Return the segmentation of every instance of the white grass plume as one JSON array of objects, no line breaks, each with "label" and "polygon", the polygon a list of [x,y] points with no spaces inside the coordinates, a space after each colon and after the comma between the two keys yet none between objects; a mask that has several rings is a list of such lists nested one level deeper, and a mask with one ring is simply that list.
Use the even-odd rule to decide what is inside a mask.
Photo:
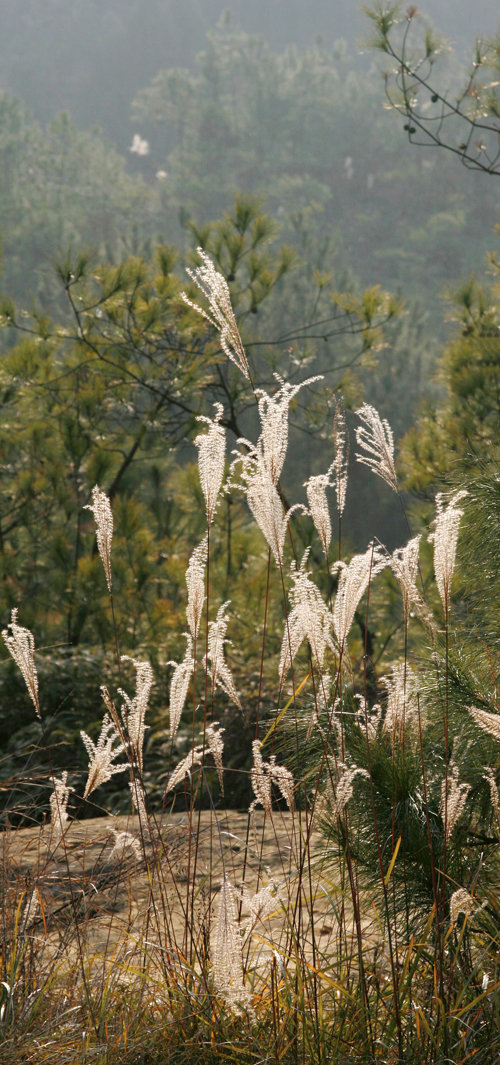
[{"label": "white grass plume", "polygon": [[459,782],[459,767],[453,760],[449,763],[447,780],[443,779],[441,787],[441,797],[439,810],[445,826],[445,835],[447,843],[464,809],[470,789],[470,784]]},{"label": "white grass plume", "polygon": [[250,373],[248,363],[235,318],[228,286],[223,276],[216,269],[210,257],[202,248],[198,247],[197,252],[202,264],[193,270],[188,269],[187,273],[195,284],[207,299],[209,308],[207,312],[189,298],[185,292],[181,292],[181,297],[186,304],[197,311],[219,332],[221,347],[225,354],[240,370],[246,378],[250,381]]},{"label": "white grass plume", "polygon": [[224,691],[235,703],[241,709],[241,705],[231,672],[225,660],[224,653],[224,645],[232,643],[225,638],[229,621],[229,617],[226,611],[230,601],[226,601],[219,609],[215,621],[210,622],[208,628],[208,651],[206,663],[206,667],[210,678],[213,692],[217,688]]},{"label": "white grass plume", "polygon": [[329,547],[331,542],[332,530],[330,515],[326,492],[327,488],[333,486],[332,474],[334,468],[332,464],[325,474],[313,475],[303,484],[306,490],[309,511],[315,528],[319,537],[325,557],[328,558]]},{"label": "white grass plume", "polygon": [[261,751],[262,745],[259,740],[254,740],[252,744],[253,764],[251,771],[251,780],[254,798],[249,808],[250,814],[259,803],[268,814],[272,814],[272,782],[277,786],[290,811],[294,810],[294,787],[293,774],[285,767],[276,764],[276,756],[272,755],[268,763],[263,760]]},{"label": "white grass plume", "polygon": [[285,513],[284,508],[277,489],[273,483],[270,475],[256,449],[245,455],[238,453],[232,464],[232,469],[240,465],[241,486],[245,492],[248,505],[272,552],[275,561],[278,566],[282,564],[286,534],[290,517],[296,511],[307,512],[302,504],[295,504]]},{"label": "white grass plume", "polygon": [[436,508],[435,531],[428,539],[434,543],[434,568],[437,586],[446,613],[449,608],[451,583],[454,570],[460,522],[464,512],[458,505],[468,494],[464,489],[454,493],[446,506],[443,493],[438,493],[436,497]]},{"label": "white grass plume", "polygon": [[84,800],[98,787],[109,780],[112,775],[122,772],[128,768],[127,763],[115,765],[115,759],[126,749],[121,741],[110,715],[106,713],[103,719],[101,730],[98,740],[95,744],[85,731],[81,730],[80,734],[89,758],[88,776],[84,796]]},{"label": "white grass plume", "polygon": [[450,899],[450,921],[455,924],[460,913],[467,917],[472,913],[475,904],[473,898],[465,888],[458,888],[452,895]]},{"label": "white grass plume", "polygon": [[141,849],[139,840],[132,834],[126,831],[119,831],[114,828],[110,828],[109,833],[113,840],[113,845],[107,860],[109,862],[119,862],[123,860],[127,851],[131,851],[136,861],[140,861],[141,857]]},{"label": "white grass plume", "polygon": [[208,432],[198,434],[195,438],[194,443],[198,450],[198,465],[200,481],[205,500],[207,521],[208,525],[212,524],[216,509],[224,474],[225,456],[225,431],[220,423],[223,413],[223,406],[219,403],[215,403],[216,414],[213,419],[200,415],[197,420],[206,423],[209,427]]},{"label": "white grass plume", "polygon": [[500,742],[500,714],[492,714],[480,709],[473,707],[468,707],[469,712],[478,726],[487,732]]},{"label": "white grass plume", "polygon": [[416,579],[418,571],[421,534],[411,538],[404,547],[395,549],[390,559],[390,565],[400,585],[403,601],[403,607],[405,623],[408,624],[410,613],[410,606],[414,607],[418,615],[425,621],[430,622],[430,615],[416,587]]},{"label": "white grass plume", "polygon": [[280,677],[282,681],[285,673],[290,667],[304,639],[308,641],[315,665],[322,671],[326,647],[334,648],[331,632],[333,623],[333,618],[322,598],[321,594],[306,569],[306,565],[309,552],[307,550],[298,569],[293,561],[290,568],[292,583],[289,595],[292,606],[283,637],[280,660]]},{"label": "white grass plume", "polygon": [[392,431],[387,420],[382,420],[374,407],[365,402],[355,413],[364,424],[356,429],[356,441],[363,453],[356,453],[356,459],[370,468],[375,474],[383,479],[394,491],[398,490],[394,459],[394,444]]},{"label": "white grass plume", "polygon": [[59,844],[63,836],[69,821],[67,810],[68,801],[70,792],[74,790],[72,787],[67,785],[68,772],[63,771],[61,778],[53,777],[53,791],[49,800],[51,815],[51,844],[55,850]]},{"label": "white grass plume", "polygon": [[255,394],[258,398],[258,408],[261,424],[261,432],[258,440],[257,447],[263,466],[268,472],[273,485],[277,485],[283,468],[288,446],[288,417],[290,403],[302,388],[322,379],[321,375],[314,376],[296,385],[284,381],[279,375],[275,373],[275,377],[280,385],[279,389],[272,397],[262,389],[258,389]]},{"label": "white grass plume", "polygon": [[169,777],[165,791],[166,795],[190,773],[191,769],[196,765],[201,764],[203,757],[203,748],[200,746],[192,749],[187,756],[178,763]]},{"label": "white grass plume", "polygon": [[135,659],[122,654],[122,661],[130,661],[136,669],[136,692],[132,700],[123,689],[117,689],[124,700],[124,704],[121,709],[122,718],[131,747],[131,752],[141,774],[143,767],[143,745],[146,726],[145,719],[151,688],[154,682],[154,674],[149,662]]},{"label": "white grass plume", "polygon": [[334,473],[334,480],[337,502],[337,511],[341,517],[345,507],[348,478],[348,464],[349,448],[344,408],[336,398],[335,403],[335,412],[333,426],[334,460],[331,468]]},{"label": "white grass plume", "polygon": [[88,509],[93,513],[96,526],[96,538],[99,552],[103,565],[108,589],[111,593],[112,584],[111,563],[111,551],[113,532],[113,517],[109,498],[96,484],[92,491],[92,504],[87,505],[82,509]]},{"label": "white grass plume", "polygon": [[406,733],[415,723],[418,717],[418,705],[417,696],[419,687],[417,676],[407,664],[401,662],[393,665],[392,674],[381,679],[381,684],[385,687],[387,694],[387,703],[386,710],[383,716],[382,731],[390,735],[392,742],[396,740],[403,741]]},{"label": "white grass plume", "polygon": [[223,776],[223,765],[222,758],[224,747],[224,743],[222,739],[222,735],[226,729],[222,728],[216,728],[219,722],[215,722],[206,726],[206,739],[215,764],[222,793],[224,791]]},{"label": "white grass plume", "polygon": [[369,774],[365,769],[354,766],[349,767],[339,762],[339,767],[340,773],[335,785],[335,791],[332,802],[331,815],[334,820],[341,816],[354,793],[354,782],[357,776],[362,776],[369,779]]},{"label": "white grass plume", "polygon": [[243,982],[242,938],[237,918],[237,909],[234,889],[224,875],[219,894],[218,910],[211,939],[211,950],[214,986],[229,1007],[238,1013],[243,1008],[249,1009],[250,1004],[250,995]]},{"label": "white grass plume", "polygon": [[185,633],[187,644],[186,651],[183,660],[178,663],[172,660],[166,663],[174,667],[170,685],[170,704],[169,708],[170,722],[170,736],[173,741],[178,729],[189,688],[190,680],[195,668],[195,660],[193,656],[193,641],[190,634]]},{"label": "white grass plume", "polygon": [[371,580],[379,572],[387,565],[387,559],[382,550],[377,546],[369,546],[364,554],[354,555],[348,566],[342,562],[337,562],[333,569],[338,571],[339,575],[338,587],[333,614],[334,629],[339,648],[342,649],[351,627],[357,607]]},{"label": "white grass plume", "polygon": [[11,620],[7,628],[2,631],[2,636],[9,652],[19,668],[24,680],[30,697],[34,705],[38,717],[41,717],[38,692],[38,679],[34,656],[35,645],[33,635],[29,629],[19,625],[17,621],[18,609],[14,608],[11,613]]},{"label": "white grass plume", "polygon": [[190,558],[185,577],[188,595],[188,601],[186,609],[186,617],[193,641],[197,637],[205,599],[205,573],[207,561],[208,542],[206,534],[200,543],[194,550]]}]

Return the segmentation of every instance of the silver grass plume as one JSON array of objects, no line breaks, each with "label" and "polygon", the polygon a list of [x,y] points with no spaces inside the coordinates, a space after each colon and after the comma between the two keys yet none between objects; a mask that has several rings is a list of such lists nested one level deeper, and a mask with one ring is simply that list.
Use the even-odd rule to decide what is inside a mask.
[{"label": "silver grass plume", "polygon": [[112,582],[111,569],[111,550],[113,531],[113,517],[109,497],[95,485],[92,491],[92,504],[87,505],[82,509],[88,509],[93,513],[96,526],[96,538],[99,552],[103,565],[108,589],[111,593]]},{"label": "silver grass plume", "polygon": [[363,595],[367,589],[371,579],[387,565],[387,560],[381,549],[377,546],[369,546],[365,553],[353,556],[348,566],[342,562],[337,562],[332,570],[338,570],[339,576],[338,586],[333,615],[334,629],[339,648],[341,650],[351,628],[356,610]]},{"label": "silver grass plume", "polygon": [[281,681],[291,665],[304,639],[308,641],[315,665],[322,671],[326,647],[334,648],[331,634],[333,619],[318,589],[311,579],[306,567],[309,550],[306,550],[299,569],[293,561],[290,568],[292,583],[289,595],[292,608],[288,617],[288,622],[283,636],[279,668]]},{"label": "silver grass plume", "polygon": [[492,714],[474,707],[468,707],[469,712],[478,726],[487,732],[500,742],[500,714]]},{"label": "silver grass plume", "polygon": [[355,413],[364,424],[356,429],[356,444],[365,452],[356,454],[357,461],[368,466],[375,474],[383,479],[394,491],[398,490],[394,461],[394,444],[392,431],[387,420],[382,420],[374,407],[365,403]]},{"label": "silver grass plume", "polygon": [[224,747],[224,743],[222,739],[222,734],[226,730],[223,728],[214,728],[219,722],[215,722],[206,726],[206,737],[211,755],[212,754],[217,772],[222,793],[224,791],[223,778],[223,765],[222,758]]},{"label": "silver grass plume", "polygon": [[294,808],[294,783],[292,773],[284,767],[276,764],[276,756],[272,755],[268,763],[263,760],[261,751],[262,743],[255,739],[252,743],[253,761],[253,766],[251,770],[251,778],[252,788],[255,796],[249,808],[249,813],[255,809],[260,802],[267,814],[272,814],[271,786],[274,781],[291,812]]},{"label": "silver grass plume", "polygon": [[190,634],[185,633],[187,644],[184,659],[178,663],[172,660],[166,663],[174,667],[170,685],[170,705],[169,709],[170,719],[170,731],[171,741],[175,736],[178,728],[188,692],[190,680],[195,668],[195,660],[193,656],[193,642]]},{"label": "silver grass plume", "polygon": [[434,542],[434,571],[439,592],[445,611],[448,612],[451,583],[454,569],[460,522],[464,512],[457,504],[469,494],[464,490],[459,490],[451,498],[445,507],[444,497],[442,493],[436,494],[436,509],[435,530],[428,540]]},{"label": "silver grass plume", "polygon": [[452,760],[449,765],[447,778],[443,779],[441,787],[441,798],[439,810],[445,826],[445,837],[447,843],[459,819],[465,806],[470,789],[470,785],[466,783],[459,783],[459,766]]},{"label": "silver grass plume", "polygon": [[369,741],[374,741],[381,730],[381,726],[383,714],[383,707],[378,703],[368,708],[367,701],[365,695],[358,693],[354,696],[358,704],[358,720],[360,727],[364,728]]},{"label": "silver grass plume", "polygon": [[169,792],[188,775],[194,766],[201,764],[203,757],[203,749],[201,746],[192,749],[186,757],[180,761],[173,771],[170,776],[165,791],[165,795]]},{"label": "silver grass plume", "polygon": [[114,828],[110,828],[109,833],[113,840],[113,845],[107,860],[109,862],[118,862],[123,860],[127,851],[132,851],[136,861],[140,861],[141,857],[141,849],[139,841],[134,835],[126,831],[119,831]]},{"label": "silver grass plume", "polygon": [[464,914],[467,918],[474,909],[474,899],[465,888],[458,888],[452,895],[450,899],[450,921],[455,924],[460,913]]},{"label": "silver grass plume", "polygon": [[252,802],[249,808],[249,812],[253,811],[258,803],[260,804],[268,814],[272,814],[271,785],[271,778],[268,772],[268,765],[263,761],[261,750],[262,745],[260,740],[255,740],[252,742],[253,764],[251,771],[251,783],[255,798]]},{"label": "silver grass plume", "polygon": [[261,424],[261,431],[257,445],[257,450],[261,458],[262,464],[269,474],[272,483],[276,486],[279,480],[285,460],[288,444],[288,416],[290,403],[302,388],[323,378],[319,375],[314,376],[296,385],[292,385],[281,378],[278,374],[273,374],[280,385],[279,390],[272,396],[260,388],[255,393],[258,397],[258,408]]},{"label": "silver grass plume", "polygon": [[258,922],[263,922],[275,914],[280,907],[282,899],[279,887],[271,878],[264,886],[251,896],[245,884],[243,887],[243,897],[245,905],[249,912],[245,922],[244,931],[244,945],[255,928]]},{"label": "silver grass plume", "polygon": [[387,691],[387,706],[382,721],[382,731],[389,734],[393,742],[397,739],[403,740],[407,729],[414,723],[418,716],[418,678],[408,665],[402,662],[393,666],[392,675],[382,678],[381,682]]},{"label": "silver grass plume", "polygon": [[195,640],[198,633],[205,597],[205,573],[207,560],[208,542],[206,534],[200,543],[194,550],[190,558],[185,577],[188,595],[188,601],[186,609],[186,616],[191,635]]},{"label": "silver grass plume", "polygon": [[220,424],[220,420],[223,414],[223,406],[219,403],[214,404],[216,412],[214,419],[201,415],[196,419],[206,423],[209,427],[208,432],[198,434],[195,438],[194,443],[198,450],[198,465],[200,481],[205,500],[207,520],[209,527],[213,520],[223,479],[225,460],[225,431]]},{"label": "silver grass plume", "polygon": [[335,403],[335,412],[333,426],[334,458],[332,466],[334,473],[334,481],[336,493],[338,514],[342,516],[345,506],[348,477],[348,457],[349,449],[344,409],[336,398]]},{"label": "silver grass plume", "polygon": [[210,678],[213,692],[217,688],[224,691],[235,703],[241,710],[241,705],[231,672],[224,658],[224,646],[231,643],[226,637],[227,626],[230,621],[226,611],[230,601],[226,601],[219,609],[215,621],[210,622],[208,628],[208,652],[205,665]]},{"label": "silver grass plume", "polygon": [[488,784],[490,791],[491,800],[495,816],[500,827],[500,810],[499,793],[495,777],[495,773],[491,767],[485,767],[485,773],[483,774],[483,778]]},{"label": "silver grass plume", "polygon": [[197,304],[190,300],[185,292],[181,292],[181,297],[186,304],[194,309],[200,314],[219,332],[221,347],[225,354],[240,370],[246,378],[250,381],[250,371],[232,307],[229,289],[224,277],[216,270],[210,256],[199,246],[197,252],[202,264],[193,270],[188,269],[187,273],[195,284],[207,299],[209,307],[208,313]]},{"label": "silver grass plume", "polygon": [[121,709],[122,720],[130,743],[132,754],[141,774],[143,767],[143,748],[145,729],[145,717],[151,688],[154,682],[154,674],[149,662],[138,660],[122,654],[122,661],[130,661],[136,669],[136,692],[132,700],[123,689],[117,689],[124,700],[124,704]]},{"label": "silver grass plume", "polygon": [[395,550],[390,558],[390,565],[400,585],[402,594],[405,623],[408,624],[411,606],[413,605],[417,613],[425,620],[429,621],[430,615],[416,587],[416,580],[419,562],[419,551],[421,535],[417,535],[404,546]]},{"label": "silver grass plume", "polygon": [[319,537],[325,557],[327,558],[332,535],[332,531],[330,515],[326,493],[326,489],[336,483],[331,479],[334,468],[332,464],[325,474],[313,475],[303,484],[306,490],[309,511],[315,528]]},{"label": "silver grass plume", "polygon": [[340,774],[335,785],[335,793],[332,799],[332,803],[331,816],[335,819],[339,818],[352,797],[354,792],[353,784],[356,776],[362,776],[369,779],[369,773],[364,769],[355,766],[349,767],[339,762],[339,766]]},{"label": "silver grass plume", "polygon": [[142,783],[138,778],[134,778],[129,782],[129,786],[133,807],[137,811],[140,828],[141,838],[144,842],[151,839],[151,823],[147,813],[145,789]]},{"label": "silver grass plume", "polygon": [[51,815],[51,841],[55,850],[58,846],[65,832],[68,822],[67,806],[69,798],[69,793],[75,789],[67,785],[67,780],[68,774],[65,770],[60,778],[53,777],[53,791],[49,800]]},{"label": "silver grass plume", "polygon": [[94,743],[85,731],[81,729],[80,734],[89,758],[88,776],[84,796],[84,800],[99,786],[109,780],[112,775],[122,772],[127,768],[127,763],[115,765],[115,759],[126,749],[121,741],[110,715],[106,713],[103,719],[101,730],[97,743]]},{"label": "silver grass plume", "polygon": [[211,950],[213,970],[213,979],[216,990],[224,1000],[226,1004],[236,1012],[241,1012],[241,1008],[250,1009],[250,995],[243,982],[242,940],[237,917],[237,909],[234,889],[224,875],[219,895],[217,916],[211,940]]},{"label": "silver grass plume", "polygon": [[30,697],[35,707],[37,717],[41,717],[38,693],[38,678],[34,658],[35,643],[33,635],[30,630],[17,623],[18,609],[14,608],[11,613],[11,621],[6,629],[2,630],[2,636],[9,652],[20,670],[24,680]]},{"label": "silver grass plume", "polygon": [[259,454],[254,450],[247,455],[238,454],[232,464],[233,470],[236,465],[241,465],[240,473],[243,490],[245,491],[248,505],[271,550],[277,565],[282,565],[284,546],[289,519],[296,510],[306,513],[302,504],[295,504],[285,513],[279,494]]},{"label": "silver grass plume", "polygon": [[141,827],[141,831],[143,835],[147,834],[149,825],[147,814],[146,801],[146,797],[144,787],[141,781],[136,778],[129,782],[129,786],[133,806],[137,811]]}]

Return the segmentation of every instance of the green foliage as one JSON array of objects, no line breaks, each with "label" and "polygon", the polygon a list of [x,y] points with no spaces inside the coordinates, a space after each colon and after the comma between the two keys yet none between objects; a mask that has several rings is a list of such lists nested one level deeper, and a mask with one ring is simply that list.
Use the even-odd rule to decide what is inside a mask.
[{"label": "green foliage", "polygon": [[[442,53],[448,50],[416,6],[403,7],[400,3],[389,6],[379,3],[364,10],[375,26],[370,44],[397,64],[385,71],[386,96],[390,105],[406,119],[404,128],[411,143],[442,148],[458,156],[467,167],[498,176],[500,172],[500,102],[498,86],[500,43],[498,35],[490,40],[476,39],[473,56],[465,73],[460,71],[458,91],[451,90],[441,68]],[[445,63],[444,74],[448,74]]]}]

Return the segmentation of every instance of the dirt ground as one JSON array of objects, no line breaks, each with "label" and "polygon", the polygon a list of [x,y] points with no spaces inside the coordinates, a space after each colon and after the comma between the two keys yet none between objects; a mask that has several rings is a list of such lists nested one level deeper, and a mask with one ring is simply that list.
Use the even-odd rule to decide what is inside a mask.
[{"label": "dirt ground", "polygon": [[[272,819],[257,810],[250,819],[246,813],[204,811],[194,814],[191,827],[187,815],[176,813],[145,828],[136,817],[103,818],[70,823],[56,848],[49,827],[7,831],[1,839],[6,920],[17,920],[44,957],[84,951],[95,959],[132,957],[145,950],[182,956],[206,950],[217,911],[217,893],[225,876],[235,888],[235,901],[240,912],[242,932],[250,933],[249,898],[267,884],[276,897],[276,910],[261,920],[258,915],[252,918],[252,937],[262,958],[289,953],[293,932],[280,900],[297,900],[298,871],[302,860],[301,937],[309,954],[314,936],[316,947],[325,957],[335,940],[340,893],[333,873],[324,863],[304,861],[297,816],[277,812]],[[312,833],[310,852],[320,852],[322,842],[318,833]],[[307,915],[307,899],[315,897],[313,925]],[[298,912],[293,904],[287,912]]]}]

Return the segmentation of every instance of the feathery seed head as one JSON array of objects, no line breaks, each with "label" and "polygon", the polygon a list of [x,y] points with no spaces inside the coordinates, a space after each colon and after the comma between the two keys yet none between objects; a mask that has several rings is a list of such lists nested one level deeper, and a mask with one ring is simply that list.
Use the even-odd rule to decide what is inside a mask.
[{"label": "feathery seed head", "polygon": [[349,449],[344,408],[336,398],[335,403],[335,412],[333,426],[334,460],[331,468],[334,473],[334,481],[336,493],[338,514],[342,516],[345,506],[348,477],[348,465]]},{"label": "feathery seed head", "polygon": [[349,801],[352,797],[354,792],[353,784],[356,776],[363,776],[369,779],[369,775],[366,770],[355,766],[349,767],[339,762],[340,774],[336,783],[331,813],[334,819],[340,817]]},{"label": "feathery seed head", "polygon": [[214,986],[228,1006],[238,1013],[244,1008],[248,1010],[250,1003],[250,995],[243,982],[242,940],[237,917],[237,911],[234,888],[224,876],[219,894],[218,912],[211,941],[211,948]]},{"label": "feathery seed head", "polygon": [[356,440],[358,447],[362,448],[364,453],[356,453],[356,460],[368,466],[373,472],[384,480],[394,491],[398,490],[394,461],[394,446],[392,430],[387,420],[382,420],[374,407],[364,403],[355,413],[364,424],[356,429]]},{"label": "feathery seed head", "polygon": [[332,532],[331,522],[326,493],[326,489],[332,485],[331,474],[333,467],[331,466],[326,474],[313,475],[304,484],[306,491],[309,509],[313,523],[319,536],[325,557],[328,558],[328,552],[331,540]]},{"label": "feathery seed head", "polygon": [[251,782],[255,797],[249,808],[249,812],[253,811],[260,802],[267,814],[272,814],[272,807],[271,786],[274,781],[291,812],[294,808],[294,783],[292,773],[284,767],[276,764],[276,756],[272,755],[268,763],[264,762],[261,751],[262,743],[258,740],[252,741],[253,765],[251,772]]},{"label": "feathery seed head", "polygon": [[219,722],[214,722],[213,724],[209,724],[206,729],[206,737],[210,751],[213,757],[217,772],[221,789],[223,793],[223,768],[222,757],[224,746],[222,735],[226,729],[222,728],[214,728]]},{"label": "feathery seed head", "polygon": [[141,661],[122,654],[122,661],[131,661],[136,670],[136,694],[132,700],[123,689],[117,689],[124,700],[124,704],[121,709],[122,718],[135,760],[142,774],[143,764],[143,748],[145,729],[145,717],[151,688],[154,682],[154,676],[153,671],[148,661]]},{"label": "feathery seed head", "polygon": [[243,455],[238,452],[232,464],[233,470],[236,465],[240,465],[240,474],[243,490],[245,491],[248,505],[271,550],[277,565],[282,565],[284,546],[289,519],[295,511],[307,513],[302,504],[295,504],[285,514],[281,499],[268,471],[257,451],[253,449],[250,453]]},{"label": "feathery seed head", "polygon": [[459,767],[452,759],[448,768],[448,778],[443,779],[441,787],[441,799],[439,808],[445,827],[445,834],[447,843],[460,818],[465,806],[470,789],[470,785],[466,783],[459,783]]},{"label": "feathery seed head", "polygon": [[209,428],[208,433],[201,433],[196,436],[194,443],[198,450],[198,464],[200,480],[205,500],[208,525],[211,525],[216,509],[224,473],[225,455],[225,431],[219,423],[224,411],[221,403],[215,403],[216,413],[215,418],[211,419],[205,416],[199,416],[197,420],[208,424]]},{"label": "feathery seed head", "polygon": [[311,579],[306,567],[309,550],[304,554],[299,570],[293,561],[290,568],[292,583],[290,593],[291,609],[282,642],[280,661],[280,677],[282,681],[286,671],[290,668],[304,638],[308,640],[315,664],[322,670],[326,646],[334,648],[331,633],[333,618],[322,598],[321,593]]},{"label": "feathery seed head", "polygon": [[495,777],[495,773],[491,767],[485,767],[485,773],[483,774],[483,778],[488,784],[490,792],[491,800],[495,816],[500,827],[500,810],[499,793]]},{"label": "feathery seed head", "polygon": [[385,714],[383,718],[383,731],[389,734],[393,743],[397,740],[403,741],[405,736],[407,727],[413,723],[418,714],[418,681],[416,676],[409,666],[403,662],[394,665],[391,676],[383,677],[382,682],[387,692],[387,705]]},{"label": "feathery seed head", "polygon": [[192,553],[185,576],[188,594],[188,601],[186,609],[186,616],[192,638],[197,638],[205,597],[205,572],[207,560],[208,542],[207,533],[202,540]]},{"label": "feathery seed head", "polygon": [[464,512],[457,504],[469,494],[464,490],[459,490],[452,496],[447,506],[445,505],[443,493],[438,493],[436,497],[436,509],[435,532],[428,539],[434,542],[434,568],[436,581],[445,612],[449,609],[450,588],[454,569],[459,530],[460,522]]},{"label": "feathery seed head", "polygon": [[127,850],[132,851],[136,861],[141,860],[141,850],[139,840],[129,832],[125,831],[119,831],[111,827],[108,832],[113,839],[114,843],[108,858],[108,862],[118,862],[123,860]]},{"label": "feathery seed head", "polygon": [[2,636],[9,652],[20,670],[24,680],[30,697],[34,705],[38,717],[41,717],[38,693],[38,680],[34,657],[34,638],[30,630],[17,623],[18,609],[14,608],[11,613],[11,621],[6,629],[2,630]]},{"label": "feathery seed head", "polygon": [[203,749],[201,746],[192,749],[186,757],[179,762],[171,774],[167,783],[165,794],[169,793],[177,784],[181,782],[195,765],[201,764],[203,757]]},{"label": "feathery seed head", "polygon": [[95,485],[92,491],[92,504],[87,505],[82,509],[88,509],[93,513],[96,526],[96,539],[99,552],[104,568],[108,589],[111,593],[112,580],[111,573],[111,550],[113,531],[113,517],[109,497]]},{"label": "feathery seed head", "polygon": [[337,562],[334,568],[339,574],[338,586],[333,615],[333,625],[339,649],[342,649],[351,627],[357,607],[372,578],[387,565],[387,559],[380,547],[372,545],[368,547],[365,553],[353,556],[348,566],[342,562]]},{"label": "feathery seed head", "polygon": [[390,559],[390,565],[400,585],[402,594],[405,621],[407,625],[409,618],[410,606],[414,606],[418,614],[425,620],[430,621],[430,616],[425,605],[418,592],[416,585],[416,579],[419,561],[419,551],[421,535],[417,535],[413,538],[403,547],[395,549]]},{"label": "feathery seed head", "polygon": [[226,693],[241,710],[241,705],[231,672],[224,658],[224,645],[231,643],[226,638],[226,632],[229,621],[229,617],[226,611],[230,601],[226,601],[219,609],[215,621],[210,622],[208,628],[208,652],[206,659],[205,666],[209,674],[213,691],[218,687]]},{"label": "feathery seed head", "polygon": [[107,712],[104,716],[100,736],[95,744],[85,731],[81,729],[80,734],[89,758],[88,776],[84,796],[84,800],[98,787],[109,780],[113,774],[122,772],[128,768],[126,763],[115,765],[114,761],[125,749],[110,716]]},{"label": "feathery seed head", "polygon": [[258,397],[258,408],[261,424],[261,432],[257,445],[257,449],[263,466],[267,471],[272,482],[276,486],[280,477],[285,460],[288,444],[288,415],[290,403],[302,388],[323,378],[319,376],[311,377],[297,385],[292,385],[282,379],[279,375],[275,373],[275,377],[280,385],[279,389],[272,397],[262,389],[255,390]]},{"label": "feathery seed head", "polygon": [[492,714],[474,707],[468,707],[469,712],[478,726],[493,736],[500,742],[500,714]]},{"label": "feathery seed head", "polygon": [[461,913],[467,916],[474,910],[474,900],[470,894],[463,888],[458,888],[452,895],[450,899],[450,919],[452,923],[456,922],[460,913]]},{"label": "feathery seed head", "polygon": [[187,644],[184,659],[179,663],[170,660],[167,665],[175,666],[170,685],[170,735],[172,741],[177,731],[189,689],[190,679],[194,671],[195,665],[193,654],[193,642],[190,634],[185,633]]},{"label": "feathery seed head", "polygon": [[198,288],[207,299],[209,308],[208,313],[187,297],[185,292],[181,292],[181,297],[185,303],[200,314],[219,332],[221,347],[225,354],[240,370],[246,378],[250,381],[250,371],[232,307],[229,289],[224,277],[216,269],[209,255],[198,246],[197,253],[201,261],[201,265],[193,270],[188,269],[187,273]]},{"label": "feathery seed head", "polygon": [[57,848],[66,829],[68,822],[67,806],[69,798],[69,793],[75,789],[67,785],[67,780],[68,774],[65,770],[60,778],[53,777],[53,791],[49,799],[51,815],[51,840],[55,849]]}]

